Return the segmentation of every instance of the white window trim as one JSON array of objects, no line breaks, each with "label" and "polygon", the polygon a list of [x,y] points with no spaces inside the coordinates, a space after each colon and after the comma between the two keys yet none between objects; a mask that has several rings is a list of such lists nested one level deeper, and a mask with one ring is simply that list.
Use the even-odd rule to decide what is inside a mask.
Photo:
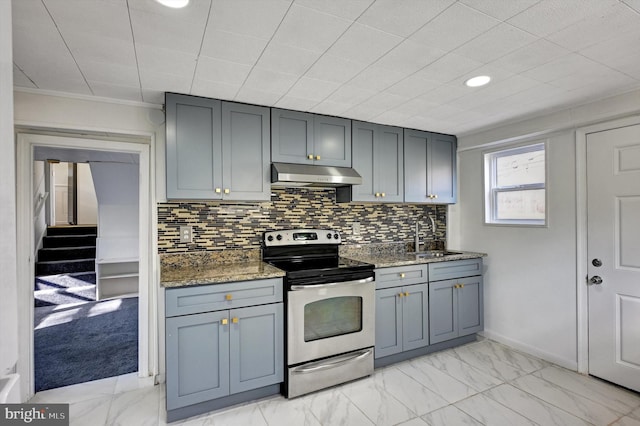
[{"label": "white window trim", "polygon": [[[542,227],[548,226],[548,157],[548,140],[538,140],[507,146],[502,146],[482,153],[484,181],[483,189],[484,193],[483,224],[490,226]],[[541,145],[545,155],[545,184],[531,184],[495,189],[496,185],[495,181],[496,177],[494,171],[497,158],[504,156],[535,151],[540,149]],[[544,219],[495,219],[495,201],[498,192],[503,192],[527,190],[536,190],[539,189],[545,189],[545,215]],[[502,155],[492,155],[497,153],[502,153]]]}]

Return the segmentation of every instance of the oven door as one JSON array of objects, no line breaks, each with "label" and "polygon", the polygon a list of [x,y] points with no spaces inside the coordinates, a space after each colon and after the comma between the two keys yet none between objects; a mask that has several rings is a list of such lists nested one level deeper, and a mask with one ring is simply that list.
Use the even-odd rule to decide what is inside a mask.
[{"label": "oven door", "polygon": [[287,362],[289,366],[355,350],[374,346],[375,332],[374,327],[375,283],[373,277],[360,280],[313,285],[292,285],[288,293],[287,314]]}]

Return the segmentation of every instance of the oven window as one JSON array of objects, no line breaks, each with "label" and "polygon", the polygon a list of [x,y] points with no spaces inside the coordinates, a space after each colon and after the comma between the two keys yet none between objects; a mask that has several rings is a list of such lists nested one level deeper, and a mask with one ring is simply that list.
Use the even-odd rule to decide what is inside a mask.
[{"label": "oven window", "polygon": [[304,310],[304,341],[308,342],[321,339],[358,332],[362,330],[362,297],[354,296],[347,296],[343,297],[339,297],[324,299],[305,305]]}]

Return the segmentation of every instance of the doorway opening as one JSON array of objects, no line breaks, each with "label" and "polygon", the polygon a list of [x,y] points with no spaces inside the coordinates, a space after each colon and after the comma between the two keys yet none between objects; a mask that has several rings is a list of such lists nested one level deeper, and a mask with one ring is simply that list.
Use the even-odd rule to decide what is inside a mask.
[{"label": "doorway opening", "polygon": [[[29,235],[28,244],[21,244],[19,248],[30,255],[28,265],[19,264],[20,282],[31,282],[19,299],[29,306],[18,325],[29,337],[20,342],[27,349],[19,364],[26,400],[39,391],[135,372],[141,377],[149,376],[149,287],[148,283],[149,241],[149,148],[147,144],[25,134],[19,136],[18,181],[19,211],[30,212],[34,221],[19,220],[18,235]],[[61,170],[66,171],[66,178],[56,180],[56,171],[62,174]],[[86,202],[92,193],[96,202]]]}]

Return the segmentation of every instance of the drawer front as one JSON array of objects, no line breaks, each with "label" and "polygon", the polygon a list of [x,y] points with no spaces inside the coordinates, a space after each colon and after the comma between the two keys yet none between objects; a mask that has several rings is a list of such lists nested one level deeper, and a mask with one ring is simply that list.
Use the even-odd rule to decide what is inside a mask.
[{"label": "drawer front", "polygon": [[426,264],[421,264],[419,265],[413,265],[396,267],[380,268],[375,270],[376,289],[381,289],[428,282],[428,269]]},{"label": "drawer front", "polygon": [[476,259],[471,259],[452,261],[437,262],[428,264],[429,266],[429,282],[472,276],[482,275],[482,261],[481,257]]},{"label": "drawer front", "polygon": [[237,282],[221,284],[204,285],[166,290],[166,317],[170,317],[235,308],[272,303],[283,302],[283,282],[281,278],[269,279]]}]

